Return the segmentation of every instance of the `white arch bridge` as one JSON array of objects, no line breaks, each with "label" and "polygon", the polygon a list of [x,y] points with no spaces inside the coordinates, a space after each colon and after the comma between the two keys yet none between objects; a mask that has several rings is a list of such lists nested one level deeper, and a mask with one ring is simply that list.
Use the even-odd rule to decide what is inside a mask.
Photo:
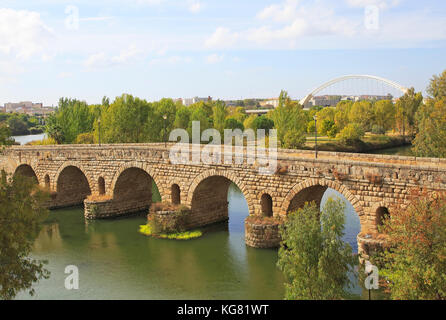
[{"label": "white arch bridge", "polygon": [[315,89],[301,100],[300,101],[300,105],[304,106],[318,93],[327,88],[333,85],[347,80],[356,79],[368,79],[375,80],[390,86],[400,91],[404,94],[409,90],[405,87],[395,82],[381,77],[370,75],[347,75],[329,81]]}]

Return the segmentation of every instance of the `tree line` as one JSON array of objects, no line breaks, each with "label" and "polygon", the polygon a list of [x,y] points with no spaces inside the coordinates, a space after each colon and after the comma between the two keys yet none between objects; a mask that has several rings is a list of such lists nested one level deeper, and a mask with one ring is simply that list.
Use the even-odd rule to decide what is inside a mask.
[{"label": "tree line", "polygon": [[[57,110],[47,121],[46,130],[50,138],[56,143],[69,143],[88,144],[97,143],[100,135],[102,143],[128,143],[161,142],[165,140],[173,129],[180,128],[187,130],[191,137],[192,121],[200,122],[201,131],[215,127],[222,135],[224,129],[266,129],[277,129],[279,143],[281,147],[295,149],[304,147],[307,136],[315,133],[335,139],[345,144],[353,144],[362,140],[367,132],[378,135],[392,134],[401,136],[412,142],[415,155],[422,156],[444,157],[446,153],[446,140],[442,138],[446,133],[446,121],[442,119],[445,103],[446,70],[442,75],[433,77],[427,90],[429,95],[426,99],[412,88],[395,102],[389,100],[371,101],[341,101],[334,107],[315,107],[304,111],[297,101],[293,101],[285,90],[280,92],[278,107],[261,116],[247,114],[244,106],[227,107],[223,101],[198,102],[190,106],[186,106],[167,98],[152,103],[126,93],[118,97],[111,102],[109,98],[104,97],[101,104],[91,105],[77,99],[61,98]],[[315,125],[314,116],[318,119]]]}]

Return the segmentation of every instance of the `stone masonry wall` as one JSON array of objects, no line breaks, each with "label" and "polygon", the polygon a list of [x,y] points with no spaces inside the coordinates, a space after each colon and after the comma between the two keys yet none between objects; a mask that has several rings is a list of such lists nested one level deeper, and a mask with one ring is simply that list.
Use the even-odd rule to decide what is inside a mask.
[{"label": "stone masonry wall", "polygon": [[[408,203],[410,190],[414,188],[423,188],[428,191],[446,190],[446,159],[438,159],[392,156],[340,153],[320,152],[318,159],[314,159],[314,153],[310,151],[288,150],[280,150],[277,164],[281,167],[280,174],[264,175],[259,173],[259,161],[248,163],[245,158],[242,164],[172,164],[169,159],[169,148],[164,148],[163,144],[134,144],[118,145],[13,146],[2,150],[0,156],[0,167],[12,174],[21,165],[27,165],[34,171],[41,186],[45,186],[45,176],[48,175],[50,192],[56,193],[63,180],[63,170],[71,165],[78,168],[84,175],[93,196],[99,194],[99,177],[104,178],[106,195],[113,199],[116,186],[121,175],[129,168],[137,168],[152,178],[158,187],[163,201],[170,202],[172,185],[177,184],[180,188],[182,204],[191,208],[198,224],[210,223],[227,217],[227,202],[223,196],[229,181],[235,183],[241,190],[247,201],[250,215],[262,215],[261,200],[263,193],[272,197],[274,216],[285,216],[289,210],[301,206],[304,201],[317,201],[321,192],[310,192],[309,190],[335,189],[346,197],[354,207],[360,219],[362,230],[377,231],[377,210],[381,207],[388,208],[391,215],[393,206],[402,206]],[[127,210],[134,210],[135,206],[130,205],[126,208],[123,202],[121,209],[104,209],[111,215]],[[209,183],[204,180],[216,176],[224,178],[219,180]],[[73,202],[79,202],[75,194],[71,194]],[[145,207],[148,203],[142,203],[140,207]]]}]

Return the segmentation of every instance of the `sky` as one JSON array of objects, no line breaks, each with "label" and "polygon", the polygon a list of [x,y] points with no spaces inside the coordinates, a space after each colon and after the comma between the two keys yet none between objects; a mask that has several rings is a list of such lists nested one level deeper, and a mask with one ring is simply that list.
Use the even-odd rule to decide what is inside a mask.
[{"label": "sky", "polygon": [[441,73],[446,67],[446,2],[442,0],[275,0],[61,0],[0,0],[0,103],[24,101],[42,102],[46,105],[56,105],[60,97],[71,97],[98,104],[104,95],[112,98],[127,93],[152,101],[167,97],[212,97],[216,99],[266,98],[277,97],[281,89],[286,89],[293,98],[300,99],[315,88],[331,79],[348,74],[368,74],[383,77],[423,92],[433,75]]}]

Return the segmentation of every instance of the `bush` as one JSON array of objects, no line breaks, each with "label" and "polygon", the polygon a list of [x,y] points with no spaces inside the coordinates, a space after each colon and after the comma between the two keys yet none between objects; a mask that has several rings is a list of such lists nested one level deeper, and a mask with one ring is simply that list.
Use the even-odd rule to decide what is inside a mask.
[{"label": "bush", "polygon": [[74,143],[77,144],[94,144],[96,139],[95,138],[93,133],[80,133],[76,138]]},{"label": "bush", "polygon": [[55,145],[58,143],[52,138],[46,138],[42,140],[32,141],[26,144],[27,145],[34,145],[32,146],[41,145]]},{"label": "bush", "polygon": [[306,141],[306,137],[302,132],[295,129],[294,129],[287,132],[286,133],[284,137],[284,141],[282,141],[282,145],[284,148],[291,149],[298,149],[304,146],[304,145]]},{"label": "bush", "polygon": [[349,145],[359,142],[364,137],[365,133],[363,129],[356,123],[353,123],[348,125],[337,135],[337,139],[338,139],[342,142]]}]

